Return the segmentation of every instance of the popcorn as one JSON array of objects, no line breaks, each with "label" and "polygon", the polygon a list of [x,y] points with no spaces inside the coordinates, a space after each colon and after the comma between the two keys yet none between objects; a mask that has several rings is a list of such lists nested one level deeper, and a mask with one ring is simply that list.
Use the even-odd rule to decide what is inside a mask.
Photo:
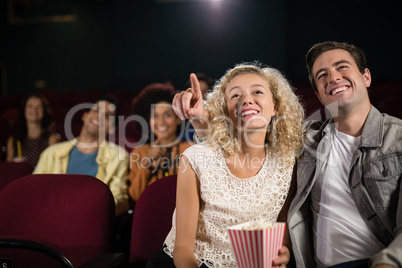
[{"label": "popcorn", "polygon": [[245,230],[259,230],[271,228],[273,227],[275,223],[270,222],[266,222],[261,220],[260,221],[250,222],[246,224],[243,224],[242,229]]},{"label": "popcorn", "polygon": [[248,222],[236,225],[228,228],[229,236],[232,246],[239,268],[272,268],[272,261],[278,256],[279,250],[282,246],[285,232],[286,223],[275,223],[259,221],[255,221],[253,222]]}]

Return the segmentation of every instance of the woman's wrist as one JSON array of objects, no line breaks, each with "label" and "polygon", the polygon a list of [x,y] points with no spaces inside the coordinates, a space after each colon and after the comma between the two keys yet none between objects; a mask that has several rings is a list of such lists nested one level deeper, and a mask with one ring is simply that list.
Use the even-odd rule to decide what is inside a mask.
[{"label": "woman's wrist", "polygon": [[199,137],[196,132],[195,132],[193,136],[193,140],[198,144],[199,143],[201,143],[207,140],[207,137],[206,136],[202,137]]}]

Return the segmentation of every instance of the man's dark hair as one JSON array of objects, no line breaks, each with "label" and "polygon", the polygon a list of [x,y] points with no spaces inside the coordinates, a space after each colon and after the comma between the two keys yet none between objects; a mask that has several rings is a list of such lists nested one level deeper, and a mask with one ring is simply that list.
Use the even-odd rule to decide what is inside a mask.
[{"label": "man's dark hair", "polygon": [[[211,90],[214,84],[214,79],[205,73],[195,73],[199,81],[203,81],[207,83],[209,90]],[[191,81],[189,78],[186,82],[186,89],[191,87]]]},{"label": "man's dark hair", "polygon": [[119,104],[117,100],[112,96],[108,94],[103,94],[105,95],[101,95],[94,103],[97,103],[101,101],[106,101],[115,106],[115,126],[118,126],[119,107]]}]

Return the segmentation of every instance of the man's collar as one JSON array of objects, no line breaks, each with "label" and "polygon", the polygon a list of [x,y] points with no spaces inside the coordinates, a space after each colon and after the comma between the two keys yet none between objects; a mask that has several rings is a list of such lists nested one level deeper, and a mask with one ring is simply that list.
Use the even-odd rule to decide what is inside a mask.
[{"label": "man's collar", "polygon": [[[363,129],[361,136],[361,142],[360,147],[378,147],[382,146],[383,122],[383,117],[381,113],[372,105],[371,108],[364,124]],[[322,130],[323,136],[334,131],[335,124],[333,118],[329,118],[325,124],[325,128]]]},{"label": "man's collar", "polygon": [[383,138],[382,140],[383,134],[384,122],[384,118],[380,112],[373,106],[371,106],[371,108],[364,125],[361,137],[361,147],[381,147],[383,142]]}]

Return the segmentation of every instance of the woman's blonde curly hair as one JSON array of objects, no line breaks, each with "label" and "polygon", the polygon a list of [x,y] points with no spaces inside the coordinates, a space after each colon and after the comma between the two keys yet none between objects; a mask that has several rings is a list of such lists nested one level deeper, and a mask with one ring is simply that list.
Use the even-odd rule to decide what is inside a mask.
[{"label": "woman's blonde curly hair", "polygon": [[252,63],[242,63],[227,71],[223,77],[214,85],[212,92],[208,94],[207,101],[207,108],[210,120],[207,132],[207,139],[210,144],[221,148],[225,156],[228,157],[233,155],[240,150],[240,144],[238,132],[229,118],[225,92],[228,85],[233,78],[239,75],[246,74],[255,74],[260,76],[268,82],[272,94],[276,112],[276,116],[272,118],[267,130],[266,145],[270,151],[275,152],[284,157],[291,157],[297,155],[302,147],[303,137],[303,129],[304,111],[298,97],[295,95],[291,86],[284,76],[276,69],[268,67],[262,67],[260,63],[256,62]]}]

